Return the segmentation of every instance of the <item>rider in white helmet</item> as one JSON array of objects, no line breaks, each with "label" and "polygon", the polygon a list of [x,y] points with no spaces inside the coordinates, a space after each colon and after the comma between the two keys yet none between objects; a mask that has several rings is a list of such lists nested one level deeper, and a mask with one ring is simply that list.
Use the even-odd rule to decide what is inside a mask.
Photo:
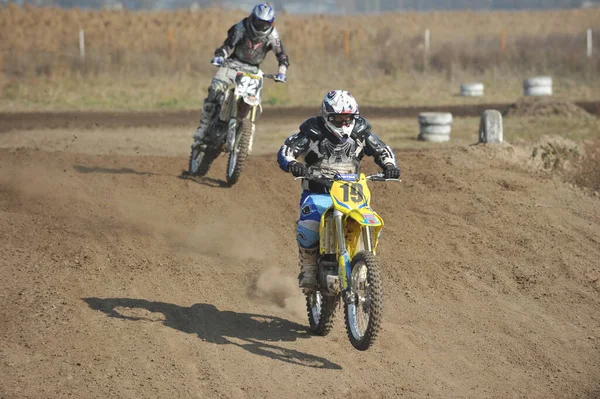
[{"label": "rider in white helmet", "polygon": [[[399,178],[400,172],[391,148],[371,132],[371,126],[359,113],[358,105],[355,99],[349,92],[342,90],[334,90],[327,93],[322,102],[321,115],[310,118],[300,125],[299,132],[289,137],[278,152],[278,162],[281,169],[296,176],[305,176],[308,167],[312,166],[335,173],[359,173],[360,163],[364,155],[372,156],[377,164],[382,168],[386,178]],[[300,216],[297,226],[297,240],[299,248],[299,263],[301,270],[299,277],[299,287],[312,289],[316,283],[316,271],[318,258],[319,224],[322,213],[332,205],[331,198],[325,187],[313,181],[303,181],[303,192],[300,202]],[[302,157],[304,162],[297,161]]]},{"label": "rider in white helmet", "polygon": [[229,85],[234,82],[237,71],[243,71],[253,73],[257,73],[260,65],[269,51],[273,51],[279,63],[278,73],[275,80],[282,83],[286,81],[287,69],[289,65],[289,59],[276,29],[273,25],[275,18],[274,8],[267,2],[254,7],[250,15],[230,28],[227,37],[222,46],[215,50],[214,57],[211,61],[212,65],[220,66],[208,90],[208,95],[204,102],[203,111],[199,126],[193,137],[195,141],[202,142],[206,135],[206,131],[214,115],[218,103]]}]

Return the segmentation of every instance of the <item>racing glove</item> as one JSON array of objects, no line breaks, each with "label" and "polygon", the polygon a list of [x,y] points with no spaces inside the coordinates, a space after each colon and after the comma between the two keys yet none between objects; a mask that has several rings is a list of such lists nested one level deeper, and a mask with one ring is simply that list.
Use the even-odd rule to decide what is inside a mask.
[{"label": "racing glove", "polygon": [[397,179],[401,176],[400,175],[401,172],[399,168],[392,164],[386,164],[383,172],[386,179]]},{"label": "racing glove", "polygon": [[292,162],[288,167],[289,172],[292,173],[293,176],[298,177],[303,177],[305,176],[307,172],[307,168],[305,164],[304,163],[296,162]]},{"label": "racing glove", "polygon": [[287,78],[286,74],[280,73],[279,73],[274,77],[274,81],[276,82],[285,83],[287,79]]},{"label": "racing glove", "polygon": [[211,64],[219,67],[223,64],[224,60],[224,57],[218,56],[216,57],[215,57],[211,60]]}]

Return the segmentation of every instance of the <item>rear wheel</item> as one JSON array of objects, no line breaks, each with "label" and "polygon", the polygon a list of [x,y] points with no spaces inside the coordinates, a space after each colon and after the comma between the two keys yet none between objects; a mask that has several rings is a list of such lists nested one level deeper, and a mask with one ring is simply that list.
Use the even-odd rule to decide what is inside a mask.
[{"label": "rear wheel", "polygon": [[351,264],[352,268],[351,281],[354,296],[353,300],[345,305],[345,319],[347,334],[352,345],[359,350],[367,350],[374,342],[380,330],[382,317],[383,301],[383,290],[380,271],[374,255],[367,251],[360,251],[354,257]]},{"label": "rear wheel", "polygon": [[337,297],[321,295],[321,292],[315,290],[307,294],[306,295],[306,299],[309,323],[309,329],[313,334],[324,336],[330,332],[333,326],[333,323],[338,300]]},{"label": "rear wheel", "polygon": [[249,149],[253,128],[253,123],[247,119],[243,119],[240,124],[237,138],[234,147],[229,155],[226,177],[227,182],[230,186],[236,183],[239,178],[249,153]]},{"label": "rear wheel", "polygon": [[190,176],[203,176],[207,174],[213,161],[214,161],[218,154],[215,150],[204,145],[193,144],[190,156],[189,163],[188,172]]}]

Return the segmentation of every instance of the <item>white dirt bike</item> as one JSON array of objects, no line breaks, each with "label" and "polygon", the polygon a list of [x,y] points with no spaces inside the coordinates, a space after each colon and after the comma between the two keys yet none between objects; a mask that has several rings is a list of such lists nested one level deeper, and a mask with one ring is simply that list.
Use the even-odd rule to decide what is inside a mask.
[{"label": "white dirt bike", "polygon": [[238,181],[247,158],[251,152],[255,129],[255,122],[259,110],[262,111],[261,102],[261,93],[263,85],[263,78],[275,79],[276,74],[265,74],[259,69],[257,74],[239,71],[236,76],[235,81],[225,92],[223,100],[218,103],[216,111],[207,131],[207,143],[193,142],[191,150],[188,172],[189,176],[203,176],[208,172],[213,161],[223,152],[230,153],[226,172],[226,182],[230,187]]}]

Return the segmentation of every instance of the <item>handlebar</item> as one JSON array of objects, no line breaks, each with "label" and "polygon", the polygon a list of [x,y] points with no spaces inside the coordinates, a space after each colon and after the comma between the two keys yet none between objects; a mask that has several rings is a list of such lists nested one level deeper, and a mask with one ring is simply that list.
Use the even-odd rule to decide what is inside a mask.
[{"label": "handlebar", "polygon": [[312,176],[301,176],[299,177],[294,177],[294,181],[299,180],[306,180],[314,182],[321,185],[329,190],[332,186],[334,179]]},{"label": "handlebar", "polygon": [[[274,80],[276,80],[277,76],[277,74],[263,74],[263,78]],[[211,63],[211,64],[217,67],[223,67],[227,66],[227,63],[225,62],[221,63],[223,64],[213,63],[215,62]],[[256,75],[252,74],[250,75],[254,76]]]},{"label": "handlebar", "polygon": [[285,80],[277,80],[277,74],[263,74],[263,78],[265,78],[273,80],[280,83],[286,83]]},{"label": "handlebar", "polygon": [[[320,175],[308,175],[306,176],[295,177],[294,180],[307,180],[316,182],[325,186],[331,186],[332,181],[341,180],[343,179],[338,179],[325,177]],[[399,182],[403,181],[401,179],[389,178],[385,178],[385,175],[380,172],[375,174],[364,176],[368,180],[378,182],[386,182],[388,181]]]},{"label": "handlebar", "polygon": [[398,178],[385,178],[385,174],[380,172],[375,174],[366,176],[364,177],[368,180],[375,181],[390,181],[401,182],[402,180]]}]

